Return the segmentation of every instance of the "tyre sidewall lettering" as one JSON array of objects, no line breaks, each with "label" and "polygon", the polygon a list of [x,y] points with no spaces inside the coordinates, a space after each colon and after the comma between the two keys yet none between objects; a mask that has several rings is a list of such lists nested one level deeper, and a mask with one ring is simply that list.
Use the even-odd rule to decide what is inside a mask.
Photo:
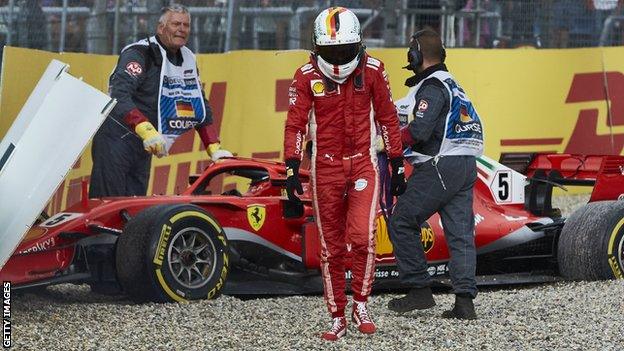
[{"label": "tyre sidewall lettering", "polygon": [[624,245],[624,217],[620,217],[617,221],[608,237],[607,246],[607,258],[609,266],[613,274],[616,279],[624,279],[624,262],[622,262],[621,252],[620,251]]},{"label": "tyre sidewall lettering", "polygon": [[[152,257],[154,277],[153,281],[163,294],[175,301],[183,301],[210,298],[216,296],[225,283],[229,269],[226,246],[227,241],[221,228],[209,217],[204,213],[193,210],[188,210],[172,214],[162,226],[154,234],[158,233],[154,239],[155,245],[150,246],[155,251],[148,257]],[[172,238],[180,231],[190,227],[195,227],[204,231],[209,237],[215,249],[216,259],[214,263],[216,270],[208,282],[201,287],[193,289],[180,285],[176,280],[169,268],[168,257],[167,253],[173,242]]]}]

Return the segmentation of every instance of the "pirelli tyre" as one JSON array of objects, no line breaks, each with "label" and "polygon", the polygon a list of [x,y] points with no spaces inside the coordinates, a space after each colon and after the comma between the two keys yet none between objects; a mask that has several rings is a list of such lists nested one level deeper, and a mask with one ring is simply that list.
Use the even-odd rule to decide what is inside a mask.
[{"label": "pirelli tyre", "polygon": [[624,201],[602,201],[587,204],[575,211],[566,221],[559,238],[557,253],[560,274],[565,278],[575,280],[587,280],[624,279]]},{"label": "pirelli tyre", "polygon": [[185,204],[160,205],[146,209],[128,222],[117,243],[116,256],[117,277],[125,293],[135,302],[182,302],[192,300],[216,298],[220,293],[229,272],[228,241],[219,223],[209,214],[198,206]]}]

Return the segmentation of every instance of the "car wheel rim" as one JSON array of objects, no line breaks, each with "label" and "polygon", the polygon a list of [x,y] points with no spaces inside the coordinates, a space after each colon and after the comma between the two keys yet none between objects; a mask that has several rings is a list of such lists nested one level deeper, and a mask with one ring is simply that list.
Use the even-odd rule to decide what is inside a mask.
[{"label": "car wheel rim", "polygon": [[216,250],[212,240],[208,234],[204,230],[194,227],[187,228],[176,233],[168,250],[168,263],[170,271],[177,283],[187,288],[195,289],[204,286],[211,279],[215,272]]}]

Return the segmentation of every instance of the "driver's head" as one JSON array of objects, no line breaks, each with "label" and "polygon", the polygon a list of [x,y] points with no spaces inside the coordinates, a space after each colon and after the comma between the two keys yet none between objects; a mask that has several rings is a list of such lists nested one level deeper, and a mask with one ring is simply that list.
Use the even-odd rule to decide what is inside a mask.
[{"label": "driver's head", "polygon": [[324,64],[329,71],[340,73],[338,75],[342,76],[350,74],[356,67],[362,50],[361,37],[361,32],[359,20],[353,12],[343,7],[333,7],[322,11],[315,20],[314,24],[313,39],[314,51],[317,56],[321,58],[319,65]]},{"label": "driver's head", "polygon": [[444,62],[446,57],[446,52],[440,36],[436,31],[426,29],[416,32],[411,38],[407,56],[409,64],[403,68],[409,69],[417,73],[421,72],[429,66]]}]

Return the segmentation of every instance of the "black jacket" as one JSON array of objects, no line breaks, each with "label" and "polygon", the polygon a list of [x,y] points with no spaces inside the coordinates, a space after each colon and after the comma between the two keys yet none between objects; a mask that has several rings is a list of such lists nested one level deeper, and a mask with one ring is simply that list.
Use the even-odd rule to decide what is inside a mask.
[{"label": "black jacket", "polygon": [[[158,104],[160,77],[160,72],[163,60],[160,50],[156,44],[150,43],[149,46],[136,44],[129,47],[120,54],[117,64],[109,79],[109,95],[117,100],[117,104],[101,128],[108,133],[120,136],[134,131],[124,122],[124,117],[132,110],[136,108],[157,128],[158,122]],[[196,129],[212,123],[212,113],[202,88],[202,94],[206,108],[205,121],[201,124],[196,126]],[[181,51],[174,55],[167,51],[167,59],[175,65],[181,65],[183,60]]]},{"label": "black jacket", "polygon": [[[410,122],[408,126],[411,136],[417,143],[411,147],[415,151],[427,155],[433,156],[438,153],[444,136],[446,117],[450,108],[450,99],[446,88],[437,78],[429,78],[424,81],[415,96],[416,103],[413,112],[414,120]],[[437,71],[447,71],[445,64],[438,64],[428,68],[421,72],[407,79],[405,84],[409,87],[413,87],[428,76]]]}]

